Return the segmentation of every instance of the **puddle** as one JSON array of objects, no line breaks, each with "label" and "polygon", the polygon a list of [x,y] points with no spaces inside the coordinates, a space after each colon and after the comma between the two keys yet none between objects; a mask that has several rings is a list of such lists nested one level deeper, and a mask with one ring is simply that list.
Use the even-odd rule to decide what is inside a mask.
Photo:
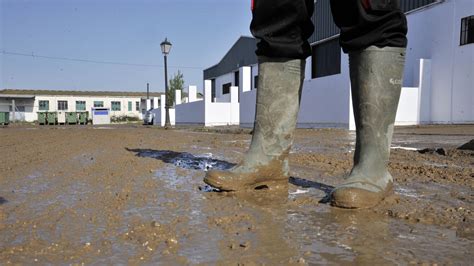
[{"label": "puddle", "polygon": [[202,170],[206,171],[211,169],[224,170],[229,169],[235,165],[224,160],[216,159],[212,158],[213,153],[207,153],[196,156],[190,153],[186,152],[178,152],[166,150],[137,149],[128,149],[129,151],[136,152],[137,157],[145,157],[157,159],[163,161],[163,162],[172,164],[181,168],[187,169]]}]

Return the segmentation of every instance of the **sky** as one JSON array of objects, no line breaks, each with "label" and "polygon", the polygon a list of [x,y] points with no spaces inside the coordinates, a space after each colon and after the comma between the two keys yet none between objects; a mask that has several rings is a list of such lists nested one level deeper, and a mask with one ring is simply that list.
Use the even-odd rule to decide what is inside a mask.
[{"label": "sky", "polygon": [[173,45],[168,58],[168,77],[170,78],[179,70],[184,74],[185,86],[196,85],[202,92],[203,70],[218,63],[240,36],[251,36],[249,26],[251,21],[250,0],[0,0],[0,89],[42,89],[65,90],[116,91],[146,91],[146,83],[150,83],[150,89],[155,92],[164,91],[165,83],[164,79],[163,56],[159,45],[166,37]]}]

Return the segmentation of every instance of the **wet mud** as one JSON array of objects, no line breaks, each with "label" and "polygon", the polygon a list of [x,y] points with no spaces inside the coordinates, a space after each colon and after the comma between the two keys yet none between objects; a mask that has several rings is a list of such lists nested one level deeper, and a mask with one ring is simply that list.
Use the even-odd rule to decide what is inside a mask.
[{"label": "wet mud", "polygon": [[[373,209],[355,211],[333,208],[327,202],[327,197],[333,187],[340,183],[351,169],[355,134],[338,129],[298,130],[290,156],[291,176],[288,190],[235,192],[218,192],[201,182],[208,169],[229,169],[241,159],[250,142],[248,130],[233,129],[207,130],[192,128],[179,128],[171,130],[137,126],[117,126],[100,128],[76,127],[13,127],[0,129],[0,147],[2,160],[0,164],[0,264],[27,264],[156,264],[171,265],[215,264],[219,265],[248,264],[286,265],[291,264],[344,264],[355,263],[376,265],[407,264],[471,264],[474,239],[474,151],[457,148],[473,139],[474,126],[440,126],[396,128],[389,167],[395,179],[394,194]],[[420,153],[424,148],[433,151]]]}]

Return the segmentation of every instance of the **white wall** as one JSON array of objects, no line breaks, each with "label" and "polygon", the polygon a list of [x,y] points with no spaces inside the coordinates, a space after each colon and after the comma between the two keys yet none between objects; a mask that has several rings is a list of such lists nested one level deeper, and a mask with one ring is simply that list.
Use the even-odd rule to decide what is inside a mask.
[{"label": "white wall", "polygon": [[239,125],[240,109],[238,98],[238,93],[239,88],[234,86],[230,87],[230,102],[210,102],[211,86],[211,81],[206,81],[204,93],[205,93],[205,126],[233,125]]},{"label": "white wall", "polygon": [[[348,127],[349,121],[349,93],[350,83],[348,73],[348,64],[347,55],[343,54],[341,61],[341,74],[315,79],[311,79],[311,59],[307,59],[305,74],[306,78],[303,84],[303,89],[300,110],[298,117],[297,126],[301,128],[314,127]],[[240,125],[243,127],[252,127],[255,117],[255,108],[257,89],[252,91],[242,93],[240,99]],[[252,73],[253,77],[259,73]]]},{"label": "white wall", "polygon": [[306,77],[303,86],[302,100],[298,117],[298,127],[347,127],[349,122],[348,116],[349,112],[350,85],[348,65],[348,56],[345,54],[341,54],[341,74],[328,76],[316,79],[311,79],[311,61],[307,62],[306,67]]},{"label": "white wall", "polygon": [[256,98],[257,90],[256,91],[255,89],[248,92],[241,93],[240,100],[240,126],[243,127],[253,127],[253,125],[255,117]]},{"label": "white wall", "polygon": [[204,101],[201,99],[197,99],[197,86],[188,86],[188,98],[189,102],[185,103],[176,104],[175,108],[176,116],[175,115],[176,124],[204,124],[205,119],[204,114],[205,116]]},{"label": "white wall", "polygon": [[185,103],[178,105],[176,105],[176,123],[179,124],[204,124],[205,119],[204,114],[205,114],[204,109],[204,102],[202,99],[201,101],[197,101],[189,103]]},{"label": "white wall", "polygon": [[176,124],[201,124],[205,126],[235,125],[239,125],[239,114],[238,91],[238,87],[232,86],[229,94],[230,102],[211,102],[211,80],[204,80],[205,87],[204,92],[204,100],[196,100],[196,96],[192,95],[197,93],[196,86],[189,86],[189,98],[195,100],[194,102],[182,103],[176,105]]},{"label": "white wall", "polygon": [[465,123],[474,122],[474,44],[459,46],[461,18],[474,15],[474,0],[447,0],[442,3],[412,13],[407,16],[408,22],[408,36],[407,59],[404,86],[412,86],[417,83],[417,61],[421,58],[431,58],[431,90],[430,101],[431,105],[430,116],[430,122],[437,123]]}]

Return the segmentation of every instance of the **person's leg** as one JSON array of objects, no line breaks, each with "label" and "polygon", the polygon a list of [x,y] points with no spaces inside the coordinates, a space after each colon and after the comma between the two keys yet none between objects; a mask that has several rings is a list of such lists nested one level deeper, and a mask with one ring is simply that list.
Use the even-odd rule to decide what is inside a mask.
[{"label": "person's leg", "polygon": [[281,186],[286,187],[288,183],[289,170],[288,165],[288,155],[292,144],[300,100],[301,90],[304,76],[305,58],[310,55],[310,47],[307,40],[314,30],[310,19],[314,6],[313,0],[255,0],[253,4],[251,30],[258,41],[256,53],[258,57],[259,69],[255,120],[251,144],[241,163],[228,171],[220,171],[212,170],[207,173],[204,181],[211,186],[224,190],[233,191],[258,188],[265,186],[269,188]]},{"label": "person's leg", "polygon": [[252,21],[250,27],[252,33],[258,41],[257,46],[256,55],[271,58],[304,59],[311,55],[311,50],[308,39],[314,31],[314,27],[311,18],[314,8],[314,4],[313,0],[252,0]]},{"label": "person's leg", "polygon": [[406,35],[406,19],[403,13],[398,8],[397,1],[391,0],[331,0],[331,7],[336,24],[341,28],[340,41],[343,50],[349,54],[349,62],[353,105],[356,128],[356,149],[354,155],[354,164],[350,174],[343,183],[335,188],[331,195],[331,201],[333,205],[345,208],[361,208],[372,207],[381,201],[392,189],[393,178],[388,171],[387,167],[396,112],[400,95],[405,57]]}]

